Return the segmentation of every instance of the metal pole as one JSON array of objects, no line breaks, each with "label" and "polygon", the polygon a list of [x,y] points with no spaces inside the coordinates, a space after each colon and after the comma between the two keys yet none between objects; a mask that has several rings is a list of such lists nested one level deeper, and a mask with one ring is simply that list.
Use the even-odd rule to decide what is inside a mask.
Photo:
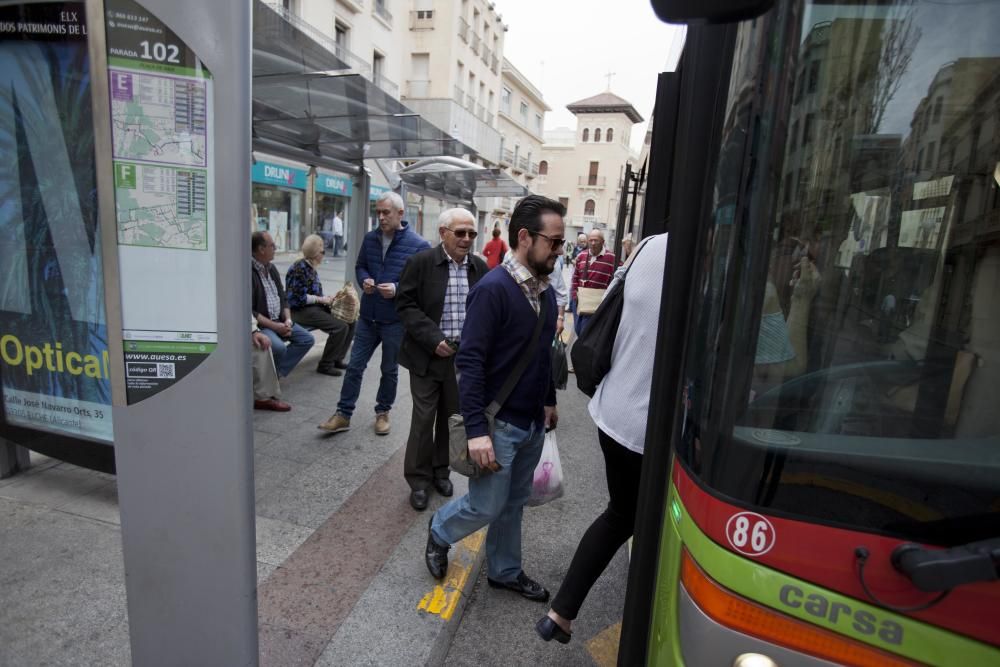
[{"label": "metal pole", "polygon": [[[250,185],[245,166],[251,162],[250,101],[251,3],[213,3],[200,0],[142,0],[142,5],[88,0],[87,15],[91,39],[93,100],[102,240],[113,255],[105,258],[109,349],[112,368],[114,435],[132,661],[135,665],[256,665],[258,661],[249,319],[249,235],[246,228],[250,203]],[[211,72],[211,79],[198,79],[206,92],[205,125],[208,182],[201,196],[211,214],[206,240],[212,268],[176,278],[201,281],[202,289],[189,290],[192,305],[215,304],[214,322],[177,322],[177,326],[214,327],[218,345],[191,374],[180,378],[170,389],[126,405],[127,388],[123,388],[123,315],[128,316],[116,271],[125,271],[124,262],[108,261],[123,252],[118,242],[111,163],[110,104],[108,81],[106,10],[146,14],[148,28],[166,26],[154,36],[182,52],[193,51]],[[147,278],[143,270],[168,260],[162,254],[145,267],[131,266],[133,287]],[[174,78],[193,81],[191,76],[176,72]]]},{"label": "metal pole", "polygon": [[[347,240],[350,245],[345,257],[345,281],[353,281],[355,277],[355,270],[358,254],[361,250],[363,239],[368,230],[369,218],[370,175],[366,169],[361,169],[354,177],[353,190],[355,195],[351,198],[348,208],[348,220],[349,236]],[[357,286],[360,291],[360,285]]]}]

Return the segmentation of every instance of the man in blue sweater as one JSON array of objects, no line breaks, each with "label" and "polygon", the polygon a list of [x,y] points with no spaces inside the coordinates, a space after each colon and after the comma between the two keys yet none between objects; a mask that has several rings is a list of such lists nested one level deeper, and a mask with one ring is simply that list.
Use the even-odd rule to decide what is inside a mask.
[{"label": "man in blue sweater", "polygon": [[350,422],[361,388],[363,374],[377,347],[382,345],[381,378],[376,398],[374,431],[381,436],[390,432],[389,412],[395,400],[398,382],[398,357],[404,331],[394,303],[402,270],[408,258],[415,253],[430,247],[430,243],[413,232],[402,218],[404,209],[402,198],[391,190],[382,195],[375,203],[380,226],[366,234],[360,248],[356,265],[356,278],[363,291],[351,354],[336,412],[317,428],[333,433],[345,431],[350,428]]},{"label": "man in blue sweater", "polygon": [[[551,344],[556,332],[556,300],[548,280],[563,249],[565,207],[558,202],[532,194],[518,202],[509,225],[510,251],[502,264],[485,275],[468,294],[467,312],[455,365],[459,375],[460,409],[464,419],[470,458],[494,472],[470,481],[468,494],[443,506],[431,519],[424,561],[433,577],[440,579],[446,575],[449,546],[489,524],[486,546],[489,586],[510,589],[529,599],[543,602],[549,599],[548,590],[522,572],[521,529],[523,506],[530,496],[534,470],[540,458],[545,429],[555,428],[558,420],[555,389],[551,371]],[[491,434],[485,413],[523,354],[530,349],[533,357],[496,416]],[[532,339],[539,312],[546,315],[538,339]]]}]

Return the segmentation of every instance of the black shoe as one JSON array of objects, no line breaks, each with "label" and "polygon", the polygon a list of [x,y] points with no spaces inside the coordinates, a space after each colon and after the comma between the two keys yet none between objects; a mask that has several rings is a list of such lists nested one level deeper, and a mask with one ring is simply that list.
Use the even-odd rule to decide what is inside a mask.
[{"label": "black shoe", "polygon": [[345,370],[348,368],[348,364],[342,361],[336,361],[334,364],[334,368],[341,370]]},{"label": "black shoe", "polygon": [[545,616],[537,622],[535,628],[540,637],[545,641],[549,641],[553,639],[562,644],[567,644],[571,639],[571,634],[562,629],[555,621],[548,616]]},{"label": "black shoe", "polygon": [[549,592],[537,582],[530,578],[522,571],[518,575],[515,581],[507,582],[500,582],[487,578],[488,585],[493,588],[501,588],[513,591],[532,601],[545,602],[549,600]]},{"label": "black shoe", "polygon": [[428,526],[428,539],[425,554],[425,563],[432,577],[439,580],[444,579],[448,568],[448,552],[451,546],[442,546],[437,543],[432,535],[431,528],[432,516]]},{"label": "black shoe", "polygon": [[444,497],[451,497],[453,494],[453,484],[448,478],[435,478],[433,481],[434,488]]},{"label": "black shoe", "polygon": [[412,490],[410,494],[409,501],[411,505],[415,510],[422,511],[427,508],[429,499],[427,489],[418,489],[416,490]]},{"label": "black shoe", "polygon": [[338,377],[343,375],[342,371],[334,367],[319,367],[316,369],[318,373],[331,376]]}]

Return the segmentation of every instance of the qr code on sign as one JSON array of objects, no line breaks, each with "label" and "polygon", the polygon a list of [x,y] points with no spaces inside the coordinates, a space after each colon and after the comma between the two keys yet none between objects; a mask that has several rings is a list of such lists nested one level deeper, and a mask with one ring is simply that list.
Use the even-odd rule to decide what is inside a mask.
[{"label": "qr code on sign", "polygon": [[171,379],[175,378],[175,364],[171,363],[157,363],[157,377]]}]

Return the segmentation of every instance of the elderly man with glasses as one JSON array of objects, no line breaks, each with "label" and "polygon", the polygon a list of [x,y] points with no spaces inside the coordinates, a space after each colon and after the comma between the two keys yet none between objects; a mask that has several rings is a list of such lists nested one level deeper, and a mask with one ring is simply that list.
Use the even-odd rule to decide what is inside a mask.
[{"label": "elderly man with glasses", "polygon": [[431,487],[446,497],[451,497],[453,490],[449,477],[448,417],[458,412],[458,390],[453,358],[460,345],[466,310],[466,298],[470,290],[488,271],[487,263],[470,252],[476,235],[474,216],[467,210],[455,208],[442,212],[439,221],[440,245],[417,253],[408,260],[400,281],[395,305],[405,331],[398,362],[409,371],[413,408],[404,464],[404,475],[411,489],[410,505],[419,512],[427,508]]}]

